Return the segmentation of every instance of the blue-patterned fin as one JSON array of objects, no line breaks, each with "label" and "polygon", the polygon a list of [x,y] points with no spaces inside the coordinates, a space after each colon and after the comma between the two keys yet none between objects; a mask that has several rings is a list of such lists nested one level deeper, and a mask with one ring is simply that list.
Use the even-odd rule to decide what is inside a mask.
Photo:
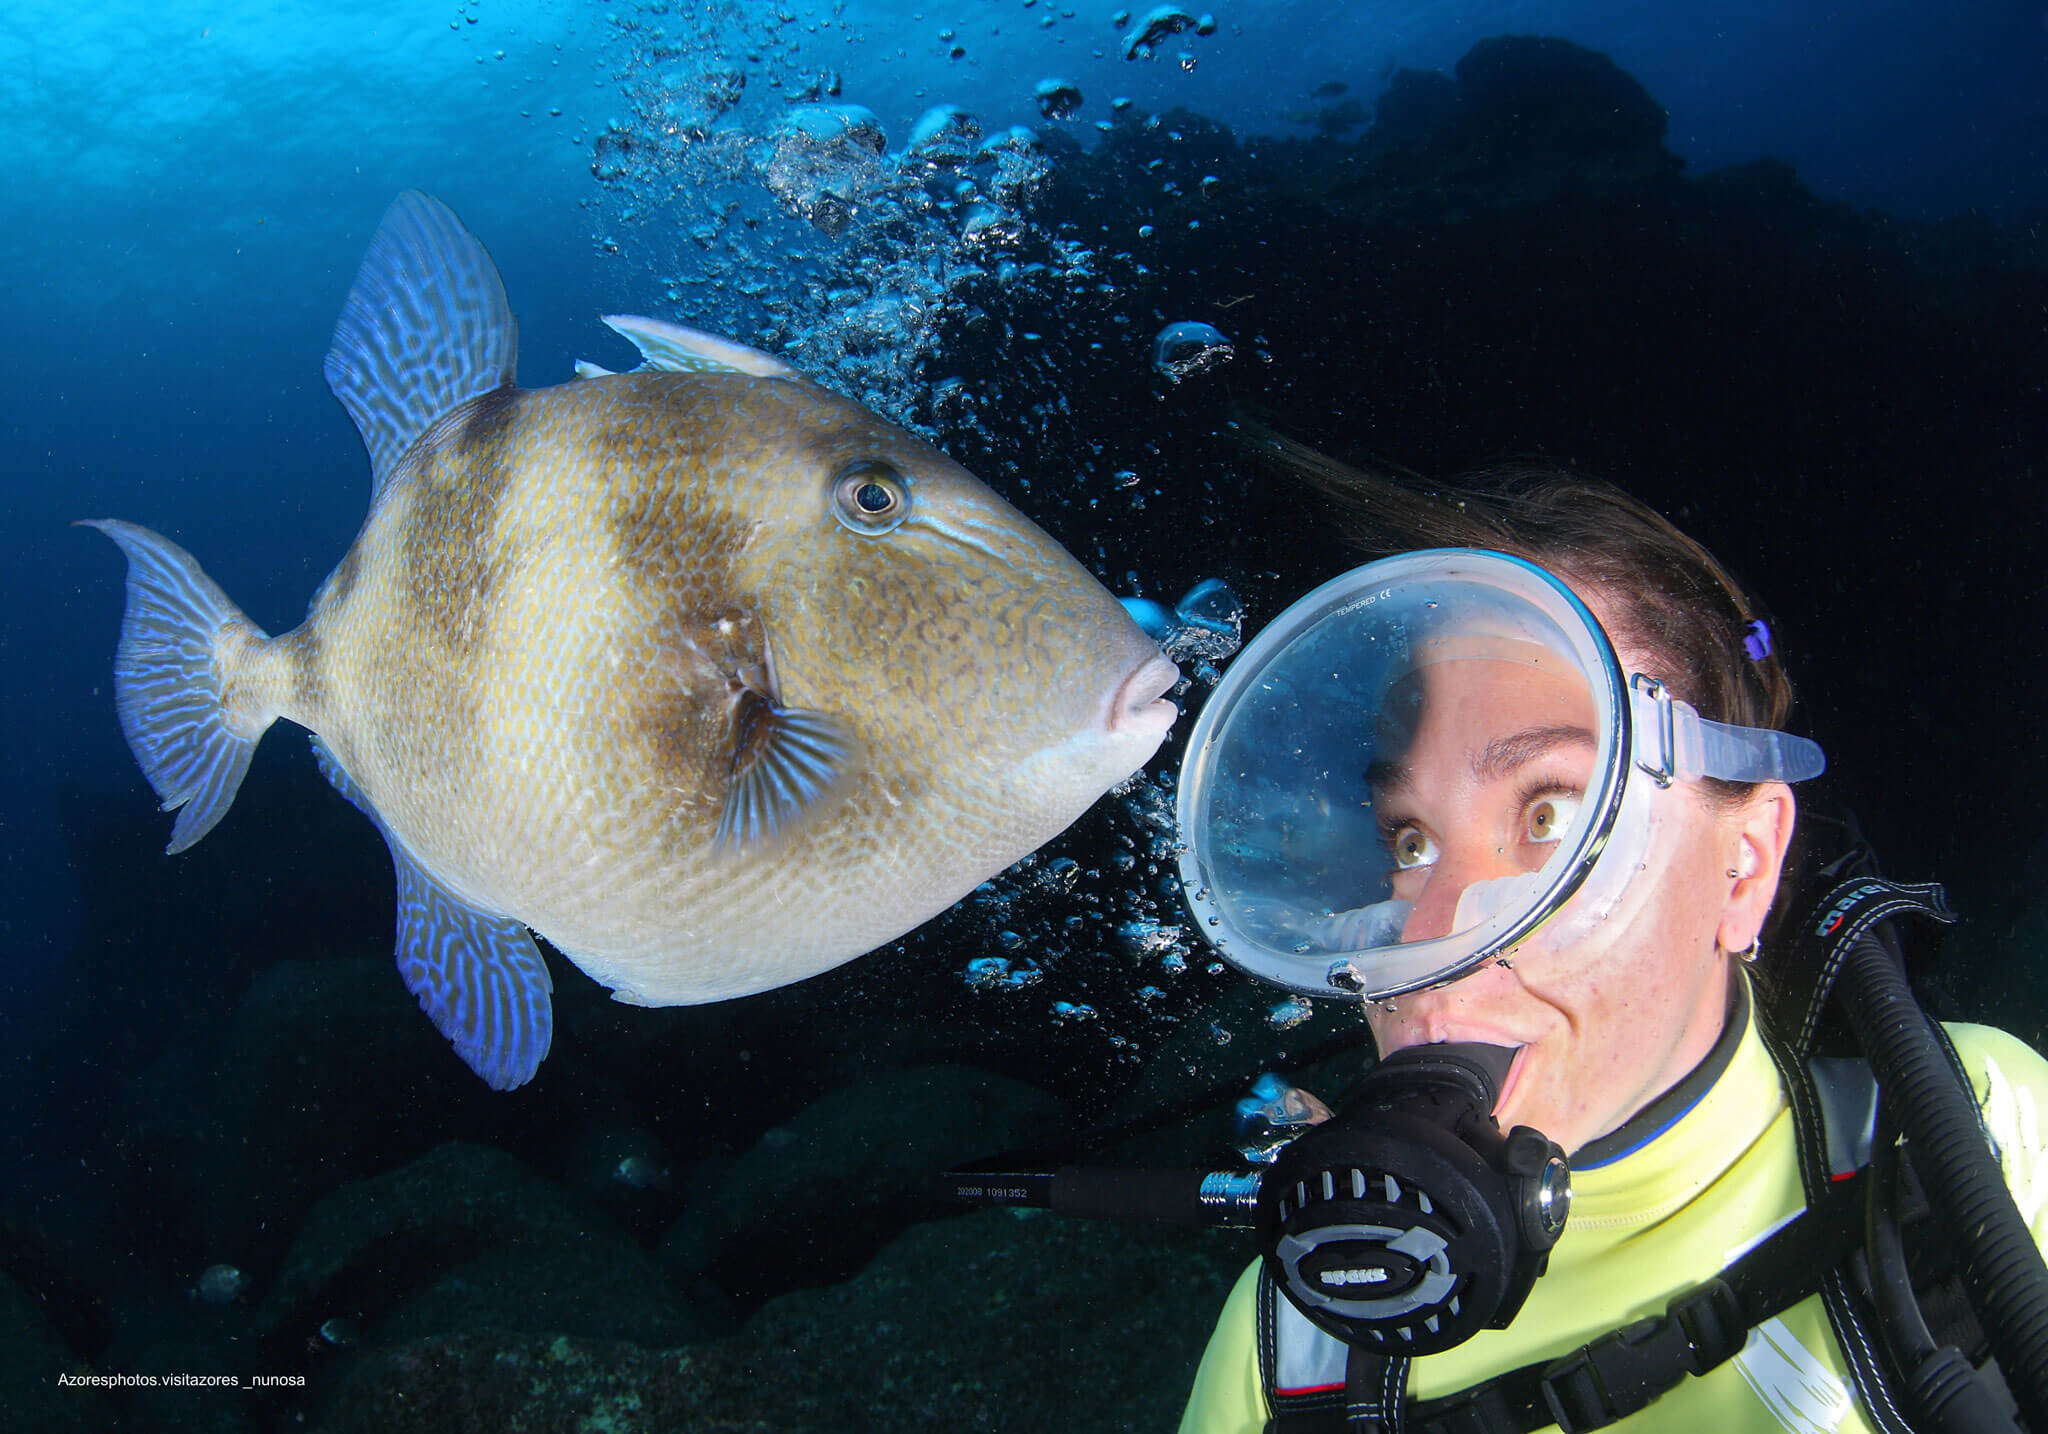
[{"label": "blue-patterned fin", "polygon": [[786,363],[762,351],[686,327],[639,316],[605,315],[602,322],[636,345],[643,358],[642,369],[689,373],[735,372],[770,378],[802,379],[801,373]]},{"label": "blue-patterned fin", "polygon": [[385,837],[394,862],[397,890],[396,962],[409,989],[461,1058],[495,1090],[511,1090],[530,1081],[550,1048],[552,1032],[551,977],[526,927],[514,918],[490,916],[454,898],[425,871],[383,823],[372,804],[322,742],[313,743],[320,770],[349,801],[370,817]]},{"label": "blue-patterned fin", "polygon": [[851,767],[854,740],[845,724],[827,714],[780,707],[750,690],[742,694],[736,726],[733,778],[713,841],[720,850],[757,848],[790,831],[840,780]]},{"label": "blue-patterned fin", "polygon": [[115,660],[115,698],[121,726],[133,754],[165,810],[178,812],[167,852],[178,853],[198,842],[226,814],[248,769],[258,737],[238,735],[227,727],[215,657],[216,636],[229,624],[241,624],[258,639],[266,635],[254,627],[179,545],[139,525],[111,519],[82,521],[116,541],[127,557],[126,605]]},{"label": "blue-patterned fin", "polygon": [[374,495],[407,449],[434,421],[466,401],[514,381],[518,330],[497,270],[486,251],[445,205],[418,191],[406,191],[393,202],[372,239],[338,319],[323,371],[330,387],[352,416],[370,454]]}]

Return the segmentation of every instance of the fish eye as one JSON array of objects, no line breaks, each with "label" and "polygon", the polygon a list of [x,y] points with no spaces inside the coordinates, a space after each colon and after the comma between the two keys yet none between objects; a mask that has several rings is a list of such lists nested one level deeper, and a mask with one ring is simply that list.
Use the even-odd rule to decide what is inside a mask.
[{"label": "fish eye", "polygon": [[892,531],[904,521],[909,512],[910,492],[907,480],[894,468],[878,460],[858,460],[841,467],[833,481],[832,494],[835,514],[842,525],[863,536],[876,536]]}]

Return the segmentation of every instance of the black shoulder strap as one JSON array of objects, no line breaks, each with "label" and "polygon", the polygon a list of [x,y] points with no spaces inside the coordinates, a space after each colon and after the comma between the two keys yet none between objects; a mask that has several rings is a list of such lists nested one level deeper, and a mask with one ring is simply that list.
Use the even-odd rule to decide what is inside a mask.
[{"label": "black shoulder strap", "polygon": [[1791,929],[1789,942],[1771,957],[1767,970],[1758,972],[1771,999],[1760,1004],[1769,1012],[1770,1024],[1794,1059],[1802,1063],[1816,1053],[1832,990],[1850,946],[1877,923],[1902,914],[1913,914],[1944,925],[1956,920],[1939,883],[1896,883],[1872,876],[1844,880],[1825,895],[1802,923]]},{"label": "black shoulder strap", "polygon": [[1358,1346],[1348,1346],[1312,1327],[1285,1303],[1270,1275],[1261,1270],[1257,1301],[1257,1344],[1261,1381],[1271,1415],[1265,1427],[1266,1434],[1403,1434],[1410,1360],[1404,1356],[1385,1356]]},{"label": "black shoulder strap", "polygon": [[[1758,1012],[1760,1030],[1787,1091],[1793,1115],[1802,1184],[1810,1204],[1830,1185],[1831,1177],[1825,1108],[1810,1065],[1832,990],[1849,947],[1882,920],[1909,913],[1945,924],[1955,920],[1940,885],[1895,883],[1874,877],[1859,877],[1841,883],[1819,902],[1781,955],[1772,983],[1778,999]],[[1868,1418],[1884,1434],[1913,1434],[1874,1332],[1875,1325],[1847,1270],[1838,1264],[1828,1269],[1820,1290],[1832,1332],[1847,1361]],[[1968,1088],[1967,1073],[1937,1022],[1933,1024],[1955,1076]]]}]

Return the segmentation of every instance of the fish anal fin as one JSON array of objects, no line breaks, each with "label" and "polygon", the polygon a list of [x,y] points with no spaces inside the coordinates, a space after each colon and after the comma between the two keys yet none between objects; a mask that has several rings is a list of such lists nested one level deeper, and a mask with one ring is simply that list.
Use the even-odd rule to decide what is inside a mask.
[{"label": "fish anal fin", "polygon": [[853,765],[856,741],[846,723],[828,714],[783,707],[755,690],[741,689],[734,716],[732,779],[713,841],[721,851],[761,848],[789,835],[845,781]]},{"label": "fish anal fin", "polygon": [[457,899],[435,880],[387,827],[368,797],[324,742],[314,740],[318,767],[339,792],[373,821],[384,836],[394,863],[397,893],[396,959],[401,975],[423,1009],[467,1065],[495,1090],[512,1090],[530,1081],[550,1048],[552,1035],[551,976],[526,926],[514,918],[489,915]]},{"label": "fish anal fin", "polygon": [[341,795],[373,821],[383,831],[382,821],[368,797],[343,766],[326,741],[316,735],[310,741],[318,770]]},{"label": "fish anal fin", "polygon": [[552,1033],[551,976],[526,926],[513,918],[491,916],[454,898],[393,843],[398,885],[396,957],[401,974],[423,1009],[461,1057],[494,1090],[512,1090],[532,1079],[550,1046]]}]

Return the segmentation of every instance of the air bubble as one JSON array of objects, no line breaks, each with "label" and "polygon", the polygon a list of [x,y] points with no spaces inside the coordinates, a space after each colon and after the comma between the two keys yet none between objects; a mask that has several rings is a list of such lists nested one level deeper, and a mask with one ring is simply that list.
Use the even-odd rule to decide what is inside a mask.
[{"label": "air bubble", "polygon": [[1217,368],[1234,358],[1234,349],[1226,335],[1210,324],[1192,321],[1183,321],[1166,325],[1155,338],[1153,352],[1153,368],[1176,384]]}]

